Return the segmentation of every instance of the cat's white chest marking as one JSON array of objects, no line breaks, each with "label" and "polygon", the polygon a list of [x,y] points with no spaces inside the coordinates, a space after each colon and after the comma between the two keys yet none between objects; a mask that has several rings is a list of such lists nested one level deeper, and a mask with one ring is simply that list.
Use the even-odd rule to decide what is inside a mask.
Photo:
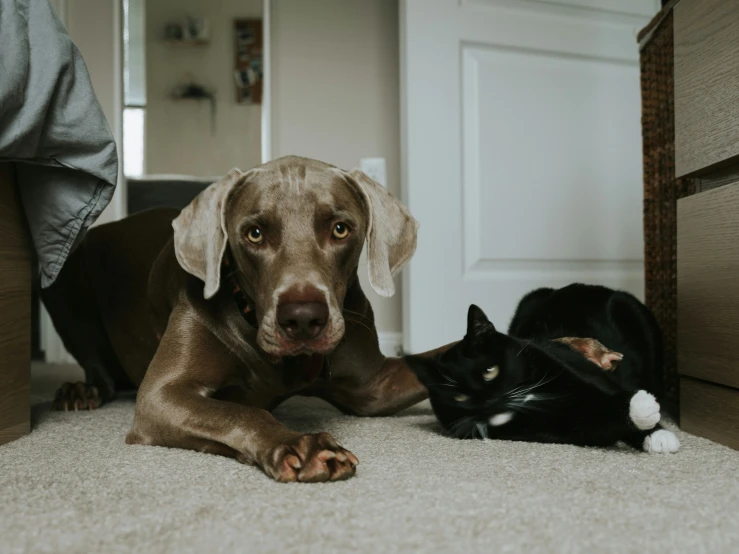
[{"label": "cat's white chest marking", "polygon": [[489,419],[489,424],[492,426],[500,426],[505,424],[511,421],[513,417],[513,412],[507,411],[509,412],[504,412],[497,414],[493,416]]}]

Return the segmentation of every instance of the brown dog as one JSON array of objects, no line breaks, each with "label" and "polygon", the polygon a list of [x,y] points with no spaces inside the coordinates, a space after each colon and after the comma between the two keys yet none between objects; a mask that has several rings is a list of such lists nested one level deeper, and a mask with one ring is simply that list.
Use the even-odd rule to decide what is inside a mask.
[{"label": "brown dog", "polygon": [[65,345],[87,372],[88,384],[65,385],[56,398],[57,409],[94,408],[122,388],[139,387],[134,425],[126,442],[187,448],[230,456],[259,467],[279,481],[324,481],[353,476],[358,459],[327,434],[303,435],[283,427],[268,411],[293,394],[320,396],[349,414],[389,415],[424,399],[426,392],[400,358],[385,358],[379,351],[372,310],[356,278],[360,253],[366,238],[370,284],[381,296],[394,293],[393,277],[411,257],[416,245],[417,223],[400,202],[360,171],[348,172],[317,161],[289,156],[245,172],[234,169],[204,191],[180,213],[158,209],[93,229],[69,260],[57,282],[44,292],[44,300]]},{"label": "brown dog", "polygon": [[[285,428],[269,412],[292,394],[319,396],[345,412],[360,415],[390,415],[425,398],[426,392],[401,358],[385,358],[380,352],[371,308],[356,278],[360,253],[366,239],[370,284],[381,296],[394,293],[393,277],[411,257],[416,245],[417,223],[400,202],[360,171],[350,172],[316,161],[287,156],[246,172],[234,170],[205,190],[184,211],[154,210],[91,230],[68,261],[54,285],[43,292],[44,301],[65,344],[85,370],[88,383],[64,384],[55,401],[56,409],[92,409],[114,396],[116,390],[138,387],[135,421],[126,441],[131,444],[165,445],[225,455],[258,466],[278,481],[323,481],[345,479],[353,475],[358,459],[327,434],[301,434]],[[576,344],[585,353],[587,341]],[[599,361],[603,352],[590,355]]]}]

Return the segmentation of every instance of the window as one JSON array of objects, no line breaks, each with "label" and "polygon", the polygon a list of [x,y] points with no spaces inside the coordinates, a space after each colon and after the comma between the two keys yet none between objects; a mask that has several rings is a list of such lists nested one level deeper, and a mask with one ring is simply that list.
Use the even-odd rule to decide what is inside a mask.
[{"label": "window", "polygon": [[142,176],[145,172],[145,135],[146,113],[146,72],[145,49],[145,0],[123,0],[123,76],[124,80],[123,117],[123,171],[125,176]]}]

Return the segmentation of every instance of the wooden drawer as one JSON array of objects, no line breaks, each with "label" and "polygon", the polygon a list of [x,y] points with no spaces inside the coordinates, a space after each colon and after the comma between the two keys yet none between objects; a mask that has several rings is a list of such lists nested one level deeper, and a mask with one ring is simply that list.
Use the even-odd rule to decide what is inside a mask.
[{"label": "wooden drawer", "polygon": [[739,450],[739,391],[725,387],[699,381],[689,378],[681,378],[680,385],[681,404],[680,413],[681,427],[684,431],[695,434]]},{"label": "wooden drawer", "polygon": [[30,362],[31,340],[31,250],[25,222],[20,205],[11,164],[0,163],[0,445],[30,432]]},{"label": "wooden drawer", "polygon": [[674,66],[676,177],[703,171],[718,164],[732,164],[739,161],[739,4],[734,0],[681,0],[674,9]]},{"label": "wooden drawer", "polygon": [[677,246],[678,370],[680,374],[739,388],[739,283],[739,183],[693,195],[678,201],[677,220]]}]

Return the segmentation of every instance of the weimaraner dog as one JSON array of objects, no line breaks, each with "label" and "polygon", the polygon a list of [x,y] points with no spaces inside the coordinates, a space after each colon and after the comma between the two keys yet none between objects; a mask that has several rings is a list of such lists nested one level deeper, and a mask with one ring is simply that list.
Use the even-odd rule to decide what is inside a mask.
[{"label": "weimaraner dog", "polygon": [[345,479],[354,474],[358,460],[329,434],[301,434],[285,428],[269,411],[293,394],[319,396],[345,412],[358,415],[390,415],[425,398],[426,392],[401,358],[385,358],[379,349],[372,311],[356,277],[360,254],[366,239],[369,283],[381,296],[394,294],[393,276],[408,262],[416,247],[417,224],[405,207],[381,186],[359,171],[349,172],[306,158],[285,157],[244,172],[235,169],[203,191],[183,211],[153,210],[92,229],[68,261],[56,283],[44,292],[44,300],[65,345],[86,371],[87,383],[67,384],[57,393],[56,409],[90,409],[111,398],[116,390],[138,387],[135,420],[126,440],[130,444],[163,445],[226,455],[260,467],[278,481],[323,481]]},{"label": "weimaraner dog", "polygon": [[253,464],[278,481],[324,481],[345,479],[354,475],[358,459],[327,433],[303,434],[287,429],[269,411],[293,394],[321,397],[347,413],[365,416],[394,414],[428,396],[402,358],[386,358],[379,350],[372,309],[356,277],[360,254],[366,240],[369,280],[373,289],[385,297],[394,294],[393,276],[408,262],[415,249],[418,224],[404,206],[381,186],[359,171],[349,172],[306,158],[285,157],[244,172],[235,169],[203,191],[183,211],[153,210],[92,229],[66,263],[57,281],[42,295],[65,346],[86,371],[87,383],[65,384],[56,395],[55,409],[94,409],[120,390],[138,387],[135,419],[125,441],[130,444],[161,445],[231,456],[244,463]]}]

